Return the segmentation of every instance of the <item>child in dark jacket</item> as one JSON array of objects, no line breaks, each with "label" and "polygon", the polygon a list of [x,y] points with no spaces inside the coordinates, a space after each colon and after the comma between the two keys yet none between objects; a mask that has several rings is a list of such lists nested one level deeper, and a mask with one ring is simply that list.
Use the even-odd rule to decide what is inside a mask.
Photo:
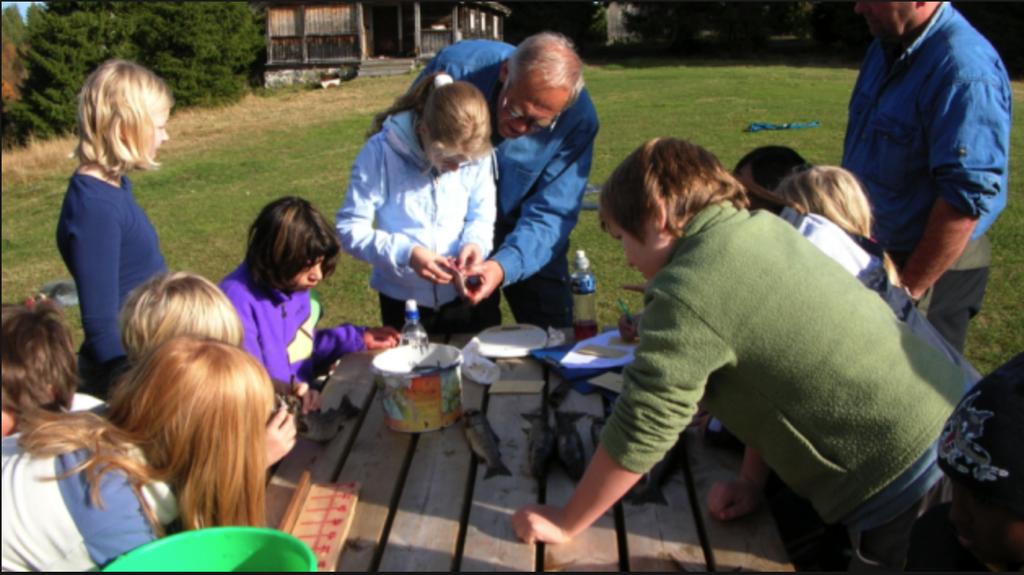
[{"label": "child in dark jacket", "polygon": [[932,509],[915,523],[911,536],[907,567],[911,571],[1021,571],[1024,567],[1024,453],[1019,444],[1024,435],[1024,353],[1018,355],[976,384],[965,396],[944,426],[939,445],[939,465],[953,485],[952,502]]},{"label": "child in dark jacket", "polygon": [[87,79],[78,96],[78,143],[75,153],[79,166],[68,183],[57,225],[56,240],[63,261],[74,278],[80,303],[82,324],[85,337],[80,350],[78,368],[83,378],[82,390],[106,400],[111,383],[124,366],[125,360],[117,324],[118,311],[132,289],[166,268],[154,227],[135,198],[127,172],[155,168],[157,151],[168,138],[166,126],[174,102],[170,90],[163,80],[144,67],[124,60],[110,60],[100,65]]}]

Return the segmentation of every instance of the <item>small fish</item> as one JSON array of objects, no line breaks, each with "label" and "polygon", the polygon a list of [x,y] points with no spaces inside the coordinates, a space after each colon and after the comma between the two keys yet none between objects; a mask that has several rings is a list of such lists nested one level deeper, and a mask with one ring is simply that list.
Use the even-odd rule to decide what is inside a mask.
[{"label": "small fish", "polygon": [[574,423],[583,415],[577,412],[555,412],[556,424],[557,452],[559,458],[569,477],[577,482],[582,476],[586,466],[583,442]]},{"label": "small fish", "polygon": [[590,434],[593,446],[595,451],[600,442],[600,436],[606,421],[604,418],[595,417],[592,421],[590,429]]},{"label": "small fish", "polygon": [[315,411],[304,414],[301,412],[302,398],[293,395],[277,393],[275,396],[277,408],[285,406],[295,419],[296,429],[299,435],[313,441],[322,442],[328,441],[337,435],[343,427],[345,421],[351,419],[360,413],[360,409],[351,403],[348,396],[344,396],[342,401],[338,408],[325,411]]},{"label": "small fish", "polygon": [[531,474],[539,480],[543,479],[549,461],[556,449],[556,437],[548,422],[548,417],[542,413],[527,413],[522,416],[532,423],[528,431],[528,458]]},{"label": "small fish", "polygon": [[484,414],[476,410],[467,410],[464,414],[464,426],[467,439],[474,454],[487,465],[485,479],[497,475],[504,475],[508,476],[512,474],[502,461],[499,446],[500,440],[490,425]]},{"label": "small fish", "polygon": [[661,505],[669,504],[661,488],[675,470],[680,469],[682,460],[682,434],[676,443],[666,454],[663,459],[656,464],[645,474],[641,478],[627,494],[625,498],[631,503],[638,505],[648,503],[653,503]]}]

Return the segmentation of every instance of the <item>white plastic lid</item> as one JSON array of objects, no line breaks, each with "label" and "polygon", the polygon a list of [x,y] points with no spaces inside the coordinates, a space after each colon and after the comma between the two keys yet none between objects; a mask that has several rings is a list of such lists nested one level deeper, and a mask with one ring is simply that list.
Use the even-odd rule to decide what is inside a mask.
[{"label": "white plastic lid", "polygon": [[405,304],[405,308],[406,312],[417,312],[418,308],[416,300],[412,299],[408,299]]},{"label": "white plastic lid", "polygon": [[580,249],[576,251],[575,262],[575,267],[582,270],[589,268],[589,262],[585,254],[585,250]]}]

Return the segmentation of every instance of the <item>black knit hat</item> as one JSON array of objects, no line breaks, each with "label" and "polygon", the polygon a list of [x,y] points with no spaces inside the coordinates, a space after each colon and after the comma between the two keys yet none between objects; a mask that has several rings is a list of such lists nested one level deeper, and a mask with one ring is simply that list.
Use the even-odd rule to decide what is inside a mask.
[{"label": "black knit hat", "polygon": [[1024,417],[1024,353],[1021,353],[980,381],[968,391],[946,423],[939,441],[939,465],[950,478],[967,486],[974,494],[995,505],[1007,509],[1024,519]]}]

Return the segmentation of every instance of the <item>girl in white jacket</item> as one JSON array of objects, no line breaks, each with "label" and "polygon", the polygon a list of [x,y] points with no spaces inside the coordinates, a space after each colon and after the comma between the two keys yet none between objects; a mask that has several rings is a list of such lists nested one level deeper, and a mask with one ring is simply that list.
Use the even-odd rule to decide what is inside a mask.
[{"label": "girl in white jacket", "polygon": [[336,227],[346,252],[373,265],[370,286],[380,294],[382,324],[402,328],[406,299],[416,299],[425,328],[432,333],[476,332],[485,327],[474,315],[472,306],[458,298],[458,283],[469,280],[462,272],[485,260],[492,248],[495,214],[495,177],[491,153],[491,123],[487,103],[477,88],[467,82],[454,82],[445,72],[427,75],[410,92],[398,98],[390,108],[376,116],[368,140],[353,165],[347,196],[336,217]]}]

